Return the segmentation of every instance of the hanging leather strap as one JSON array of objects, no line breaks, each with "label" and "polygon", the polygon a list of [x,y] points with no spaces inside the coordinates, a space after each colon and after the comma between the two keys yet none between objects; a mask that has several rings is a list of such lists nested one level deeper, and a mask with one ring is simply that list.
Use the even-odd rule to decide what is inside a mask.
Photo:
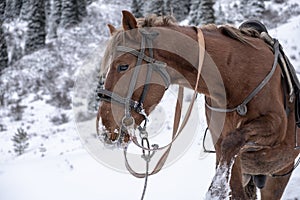
[{"label": "hanging leather strap", "polygon": [[[163,147],[155,149],[156,150],[161,150],[167,148],[167,149],[160,159],[155,167],[152,172],[148,174],[144,173],[138,173],[133,170],[130,165],[127,158],[127,149],[124,149],[125,165],[128,171],[134,176],[138,178],[143,178],[147,175],[152,175],[157,173],[161,170],[165,163],[168,157],[172,145],[178,137],[182,132],[187,123],[192,111],[193,105],[194,105],[197,94],[201,72],[202,67],[203,65],[205,53],[205,42],[203,34],[201,29],[197,27],[197,33],[199,48],[199,53],[198,70],[197,77],[194,89],[193,97],[191,101],[184,119],[183,120],[181,125],[179,129],[180,118],[182,110],[183,94],[183,87],[179,85],[178,95],[175,112],[173,128],[172,141],[167,145]],[[149,151],[153,151],[153,149],[146,148],[138,143],[138,142],[135,136],[134,138],[132,138],[133,142],[142,149],[145,150]]]},{"label": "hanging leather strap", "polygon": [[[168,157],[169,153],[171,149],[172,144],[175,140],[174,139],[178,130],[180,120],[181,112],[182,109],[181,108],[183,100],[183,87],[180,86],[178,92],[178,96],[176,104],[176,108],[175,112],[173,129],[172,140],[172,142],[168,145],[167,149],[161,157],[152,172],[147,175],[152,175],[157,173],[161,170],[165,163]],[[133,170],[130,165],[127,158],[127,152],[125,148],[124,153],[125,161],[125,165],[128,171],[134,176],[138,178],[144,178],[146,175],[146,173],[139,173]]]}]

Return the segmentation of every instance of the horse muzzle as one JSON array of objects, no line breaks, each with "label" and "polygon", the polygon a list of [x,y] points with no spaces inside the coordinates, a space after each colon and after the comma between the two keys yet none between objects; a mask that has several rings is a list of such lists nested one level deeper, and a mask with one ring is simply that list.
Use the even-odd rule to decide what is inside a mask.
[{"label": "horse muzzle", "polygon": [[111,149],[123,149],[127,147],[131,140],[130,139],[130,135],[128,131],[128,130],[123,127],[120,127],[116,128],[112,131],[109,131],[100,121],[99,126],[97,132],[97,136],[100,141],[107,147]]}]

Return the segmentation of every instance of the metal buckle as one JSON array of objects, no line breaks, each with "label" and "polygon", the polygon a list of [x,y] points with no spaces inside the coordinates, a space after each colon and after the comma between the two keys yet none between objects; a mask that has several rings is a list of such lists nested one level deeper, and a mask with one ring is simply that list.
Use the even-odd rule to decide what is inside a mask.
[{"label": "metal buckle", "polygon": [[134,118],[131,116],[130,117],[124,116],[121,122],[124,127],[126,128],[133,127],[134,126],[135,122]]}]

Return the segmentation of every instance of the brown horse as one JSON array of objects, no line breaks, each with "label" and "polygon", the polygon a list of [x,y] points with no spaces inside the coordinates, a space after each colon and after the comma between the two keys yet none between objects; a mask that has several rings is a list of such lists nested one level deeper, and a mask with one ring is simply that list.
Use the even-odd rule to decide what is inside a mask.
[{"label": "brown horse", "polygon": [[[284,94],[285,86],[281,77],[281,67],[272,68],[275,59],[272,50],[261,38],[257,31],[249,29],[240,30],[229,26],[222,26],[208,25],[201,28],[205,41],[206,50],[197,91],[205,95],[206,104],[206,115],[209,128],[215,144],[217,173],[206,198],[256,199],[256,187],[261,188],[261,199],[280,199],[290,178],[290,172],[294,165],[294,161],[299,153],[295,148],[295,134],[300,134],[295,125],[294,102],[289,101]],[[144,19],[137,19],[129,12],[123,10],[122,29],[118,30],[109,24],[109,29],[112,37],[105,54],[103,63],[106,67],[103,71],[108,71],[102,96],[106,101],[102,102],[99,108],[97,120],[97,127],[100,119],[105,130],[105,141],[111,143],[121,138],[127,143],[131,138],[122,127],[125,124],[133,124],[133,118],[137,127],[161,100],[169,84],[177,84],[194,89],[197,81],[197,71],[199,50],[198,43],[198,29],[194,27],[180,26],[170,17],[157,17],[151,16]],[[263,87],[244,105],[231,111],[221,112],[241,104],[266,77],[274,69],[273,73]],[[229,190],[224,182],[217,180],[221,173],[229,183]],[[146,63],[155,64],[150,74]],[[187,57],[181,54],[182,50],[188,53]],[[160,45],[160,49],[154,47]],[[138,72],[134,69],[139,67]],[[166,30],[167,35],[163,36]],[[169,68],[164,67],[165,63]]]}]

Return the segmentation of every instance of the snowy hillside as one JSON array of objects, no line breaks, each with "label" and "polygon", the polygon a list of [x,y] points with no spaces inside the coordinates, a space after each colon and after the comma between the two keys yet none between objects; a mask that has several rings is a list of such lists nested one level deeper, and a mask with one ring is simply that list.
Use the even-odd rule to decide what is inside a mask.
[{"label": "snowy hillside", "polygon": [[[59,38],[48,42],[47,46],[43,49],[24,57],[12,66],[6,69],[1,77],[0,84],[0,89],[5,90],[5,94],[0,100],[4,102],[4,107],[0,107],[0,200],[64,200],[68,199],[77,200],[110,200],[123,199],[128,200],[140,198],[144,182],[131,176],[122,169],[115,169],[99,162],[99,158],[94,158],[83,145],[89,140],[96,141],[95,137],[92,133],[82,142],[78,130],[86,129],[88,133],[89,127],[94,134],[95,113],[87,111],[88,104],[87,99],[92,98],[90,90],[95,88],[95,73],[100,64],[102,54],[108,38],[107,23],[120,24],[121,10],[130,8],[130,0],[122,1],[97,0],[88,7],[88,15],[79,26],[61,32]],[[164,170],[149,179],[148,187],[145,199],[150,200],[189,199],[203,199],[214,174],[214,155],[202,153],[202,141],[203,133],[206,127],[203,109],[203,98],[197,99],[200,125],[197,129],[198,134],[193,137],[184,155],[167,166]],[[269,31],[272,36],[279,39],[296,70],[300,73],[300,15],[294,15],[276,28]],[[29,134],[28,147],[23,155],[17,157],[15,153],[12,138],[20,127]],[[282,200],[300,199],[299,183],[300,179],[300,166],[294,172]],[[152,125],[154,129],[159,127],[170,132],[170,125],[172,109],[168,110],[171,99],[166,96],[160,105],[163,111],[159,111],[158,115],[164,114],[166,124],[162,124],[152,121]],[[300,2],[292,0],[283,9],[276,6],[271,8],[286,13],[287,8]],[[170,91],[169,96],[175,95]]]}]

